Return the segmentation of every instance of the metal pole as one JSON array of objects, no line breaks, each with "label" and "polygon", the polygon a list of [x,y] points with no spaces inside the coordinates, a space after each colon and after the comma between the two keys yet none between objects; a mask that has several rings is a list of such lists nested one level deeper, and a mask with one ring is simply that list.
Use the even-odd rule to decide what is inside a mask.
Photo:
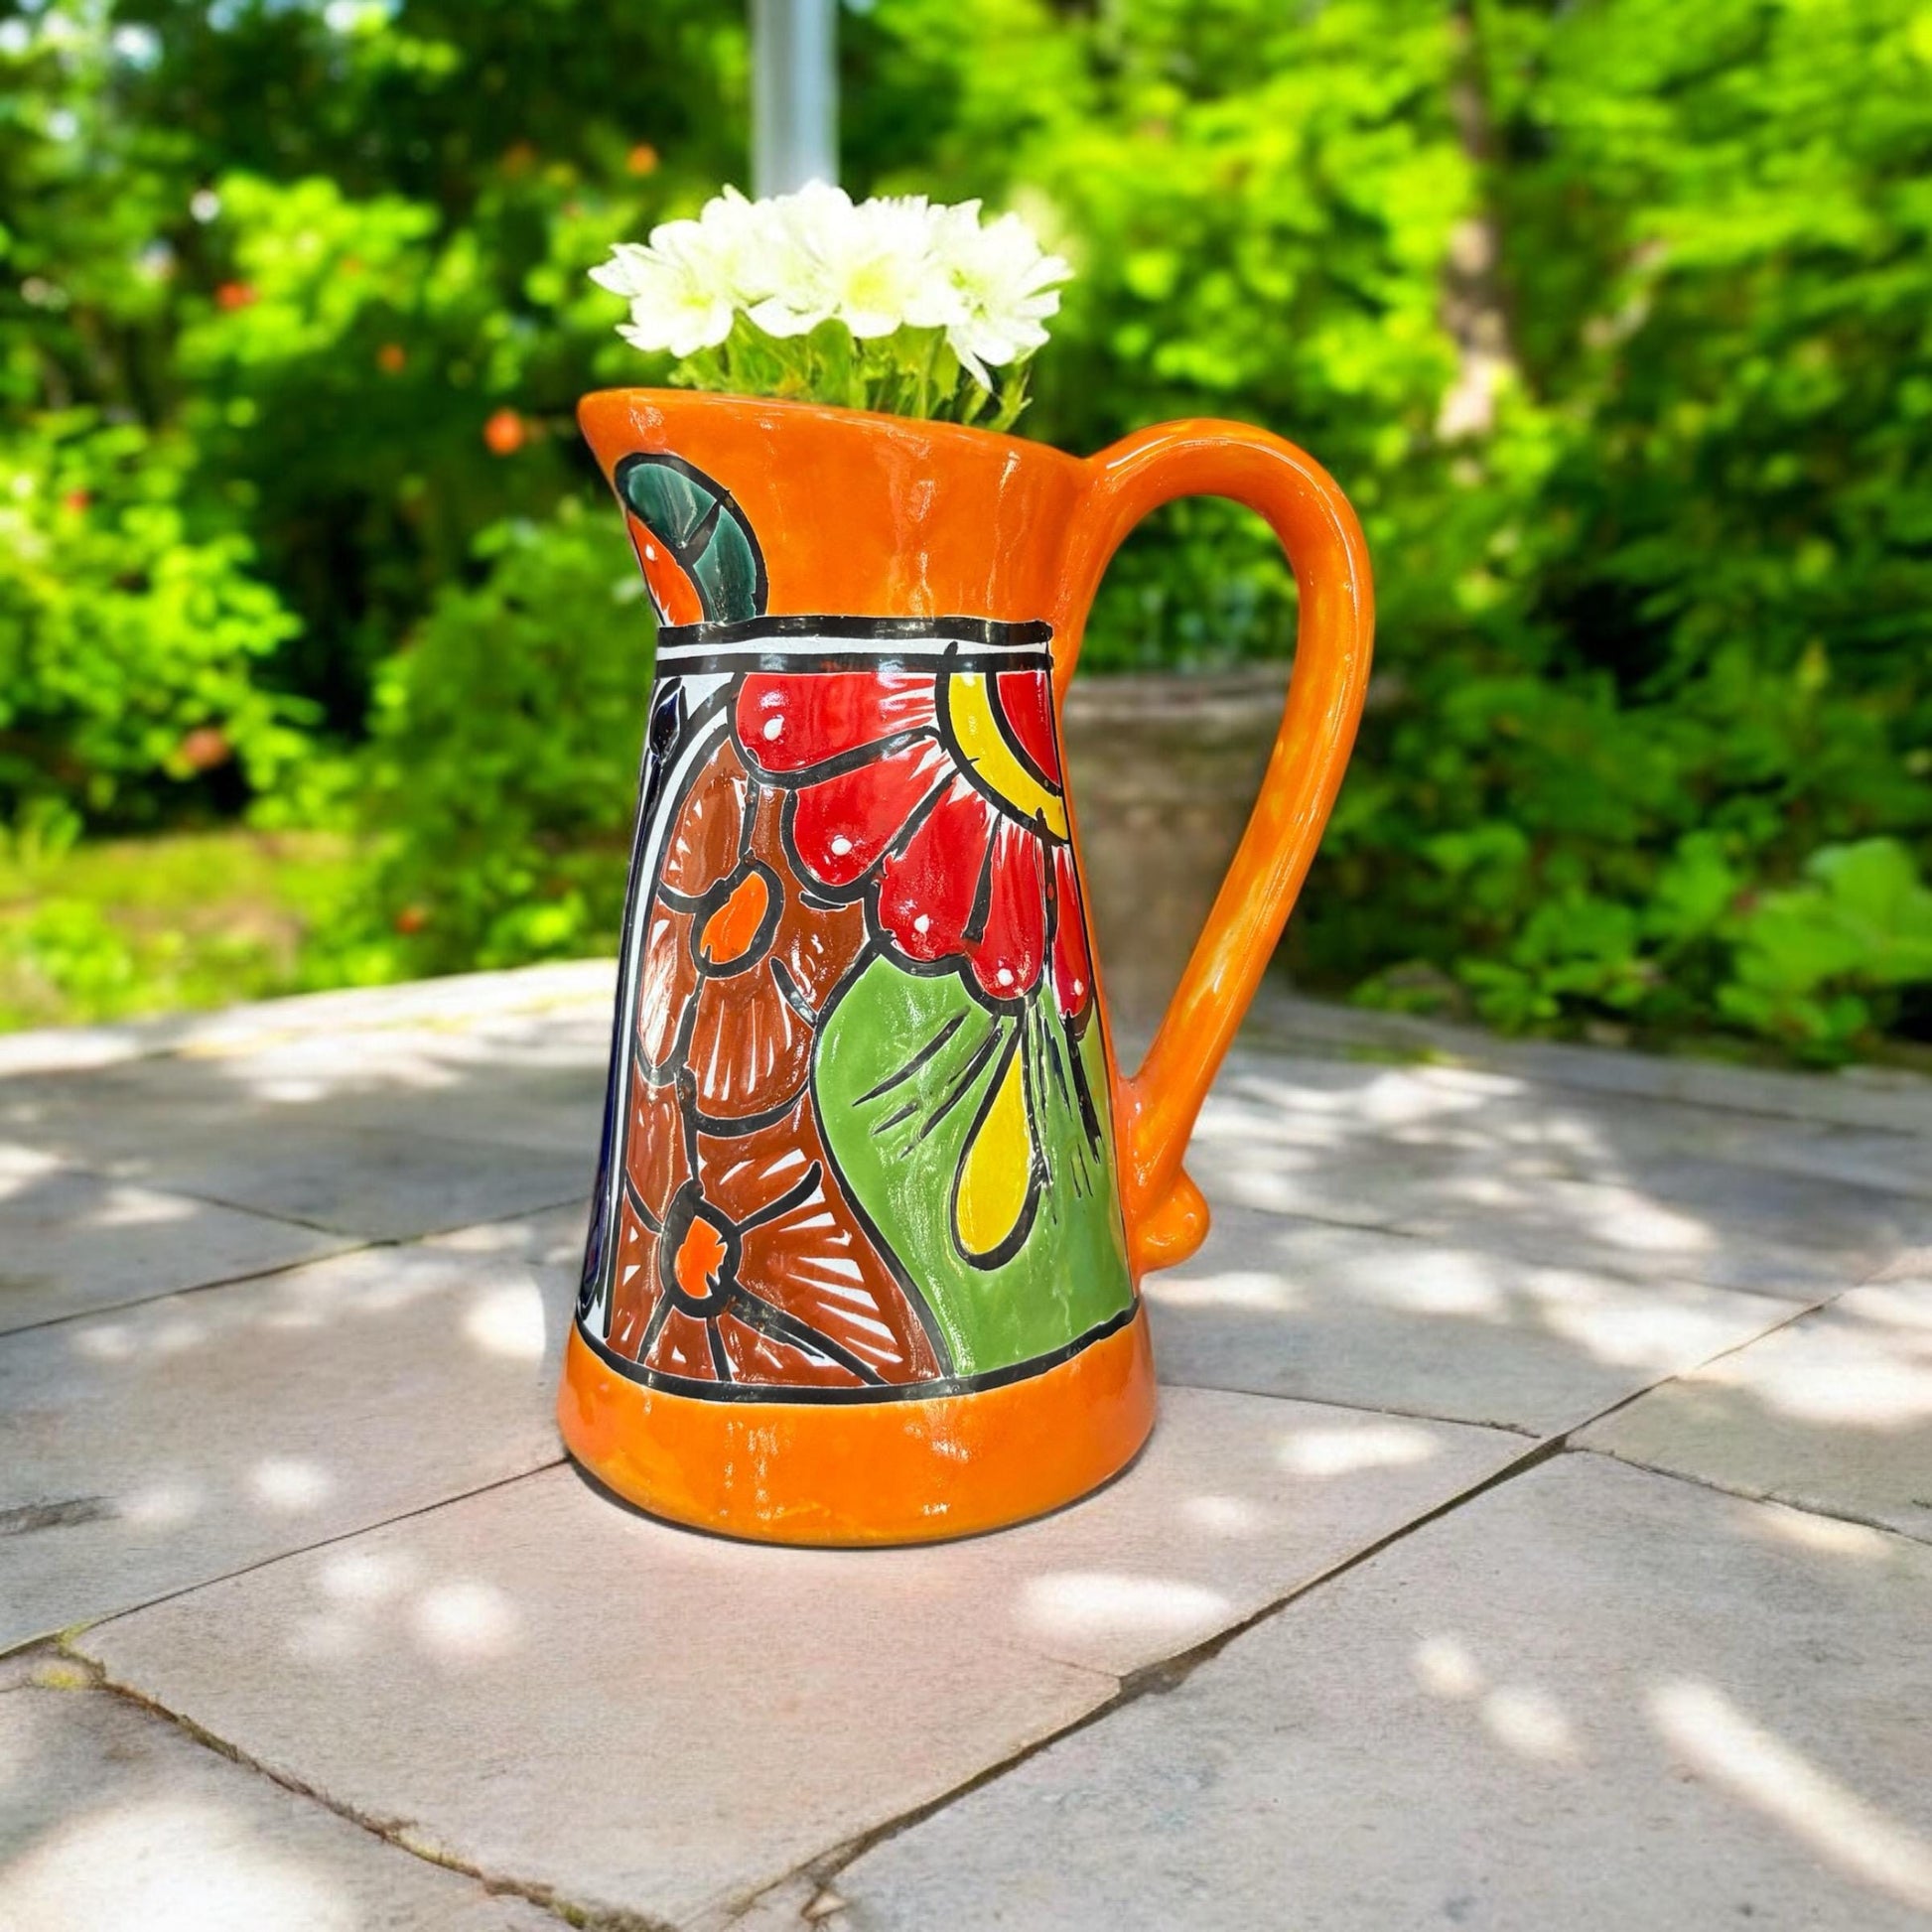
[{"label": "metal pole", "polygon": [[811,181],[837,182],[836,0],[750,0],[753,50],[753,177],[755,194],[760,197],[791,192]]}]

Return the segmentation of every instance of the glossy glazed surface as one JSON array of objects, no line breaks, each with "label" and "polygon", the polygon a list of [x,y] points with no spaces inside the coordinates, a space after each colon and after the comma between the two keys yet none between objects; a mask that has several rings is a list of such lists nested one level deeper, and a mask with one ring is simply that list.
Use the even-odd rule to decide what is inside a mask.
[{"label": "glossy glazed surface", "polygon": [[[1152,1421],[1152,1379],[1134,1286],[1143,1267],[1182,1258],[1206,1231],[1204,1209],[1178,1164],[1188,1128],[1312,853],[1352,736],[1368,655],[1367,568],[1347,505],[1306,457],[1260,433],[1192,423],[1146,433],[1089,464],[1014,438],[801,406],[650,392],[612,392],[584,403],[584,428],[617,489],[661,622],[597,1209],[560,1416],[572,1450],[623,1494],[681,1519],[754,1536],[843,1543],[956,1534],[1036,1513],[1080,1493],[1131,1457]],[[1134,519],[1167,497],[1209,487],[1253,503],[1282,531],[1303,581],[1303,647],[1268,789],[1146,1069],[1123,1081],[1106,1038],[1055,716],[1098,574]]]}]

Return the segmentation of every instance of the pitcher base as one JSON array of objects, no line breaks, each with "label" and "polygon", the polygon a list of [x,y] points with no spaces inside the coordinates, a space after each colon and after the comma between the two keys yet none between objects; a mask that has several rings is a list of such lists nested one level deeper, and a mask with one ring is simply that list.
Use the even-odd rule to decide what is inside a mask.
[{"label": "pitcher base", "polygon": [[654,1390],[614,1372],[572,1328],[557,1414],[572,1457],[611,1489],[654,1515],[724,1535],[790,1544],[842,1546],[917,1543],[955,1538],[1021,1522],[1078,1499],[1131,1462],[1154,1425],[1155,1383],[1145,1308],[1126,1326],[1054,1368],[1020,1382],[957,1396],[846,1406],[710,1401]]}]

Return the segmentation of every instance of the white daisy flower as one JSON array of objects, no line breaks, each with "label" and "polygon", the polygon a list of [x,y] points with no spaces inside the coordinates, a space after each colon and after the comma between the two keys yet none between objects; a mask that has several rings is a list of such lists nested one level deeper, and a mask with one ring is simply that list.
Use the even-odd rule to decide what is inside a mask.
[{"label": "white daisy flower", "polygon": [[618,332],[637,348],[685,356],[723,343],[732,331],[737,303],[716,250],[697,221],[679,220],[657,226],[648,245],[617,244],[609,261],[590,271],[592,281],[630,302],[630,318]]},{"label": "white daisy flower", "polygon": [[959,314],[947,326],[947,341],[957,357],[984,389],[992,387],[987,365],[1004,365],[1038,348],[1047,340],[1042,321],[1057,312],[1060,301],[1057,285],[1071,277],[1071,266],[1060,256],[1044,253],[1022,217],[1009,213],[982,225],[978,201],[939,209],[934,242],[938,262],[958,302]]}]

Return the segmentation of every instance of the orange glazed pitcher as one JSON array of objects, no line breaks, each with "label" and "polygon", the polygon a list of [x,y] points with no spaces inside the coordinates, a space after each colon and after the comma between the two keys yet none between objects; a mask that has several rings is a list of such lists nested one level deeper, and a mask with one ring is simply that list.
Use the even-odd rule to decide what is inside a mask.
[{"label": "orange glazed pitcher", "polygon": [[[572,1455],[616,1492],[660,1515],[724,1533],[791,1543],[862,1544],[942,1539],[1020,1521],[1079,1497],[1131,1461],[1154,1424],[1155,1388],[1141,1274],[1189,1256],[1206,1234],[1207,1206],[1180,1165],[1196,1112],[1277,941],[1330,810],[1352,743],[1370,661],[1373,594],[1361,531],[1333,481],[1290,443],[1234,424],[1192,420],[1149,429],[1084,462],[1034,441],[812,405],[628,389],[588,397],[582,426],[619,496],[660,623],[640,785],[600,1173],[558,1416]],[[1101,572],[1133,524],[1160,503],[1193,492],[1226,495],[1262,513],[1286,546],[1302,595],[1297,654],[1285,717],[1255,812],[1152,1049],[1132,1078],[1116,1065],[1086,912],[1075,814],[1064,783],[1058,711]]]}]

